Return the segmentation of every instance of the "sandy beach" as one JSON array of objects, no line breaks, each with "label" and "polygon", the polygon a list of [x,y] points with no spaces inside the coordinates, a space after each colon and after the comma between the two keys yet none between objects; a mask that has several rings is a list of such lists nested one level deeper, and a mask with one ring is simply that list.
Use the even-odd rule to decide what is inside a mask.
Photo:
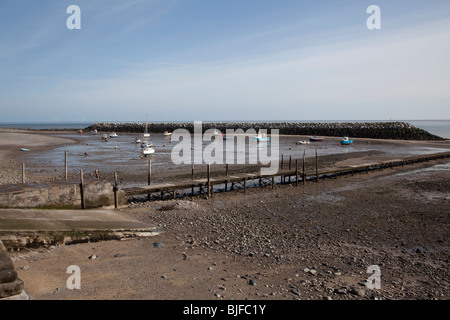
[{"label": "sandy beach", "polygon": [[[122,214],[159,227],[163,232],[156,237],[121,241],[109,241],[43,248],[30,251],[11,252],[11,257],[31,299],[63,300],[68,299],[204,300],[255,299],[288,300],[418,299],[449,299],[449,220],[450,160],[439,160],[363,174],[358,174],[297,186],[293,184],[279,185],[274,188],[248,189],[245,194],[240,190],[215,195],[214,199],[199,197],[164,201],[136,202],[117,210]],[[26,137],[38,148],[43,149],[74,141],[45,134],[0,132],[2,183],[14,182],[19,171],[21,153],[15,146]],[[368,153],[321,157],[321,168],[354,164],[366,161]],[[78,265],[81,270],[81,290],[70,290],[65,286],[68,275],[65,271],[69,265]],[[377,266],[381,272],[380,289],[370,289],[365,283],[372,274],[366,272],[369,266]],[[449,147],[449,143],[407,142],[412,146],[421,145]],[[29,178],[44,179],[44,173]],[[376,141],[376,143],[397,143],[393,141]],[[94,253],[97,259],[89,259]]]}]

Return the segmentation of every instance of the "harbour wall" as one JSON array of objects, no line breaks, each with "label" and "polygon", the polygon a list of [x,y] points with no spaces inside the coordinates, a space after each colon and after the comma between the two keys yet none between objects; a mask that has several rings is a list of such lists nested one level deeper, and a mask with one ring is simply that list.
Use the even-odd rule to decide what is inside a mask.
[{"label": "harbour wall", "polygon": [[[65,181],[57,181],[38,183],[12,184],[8,185],[0,185],[0,207],[5,208],[26,208],[71,209],[78,209],[82,208],[82,202],[85,208],[92,208],[114,206],[114,198],[113,185],[109,182],[105,180],[99,180],[85,181],[82,190],[79,182],[69,180]],[[126,200],[121,191],[118,195],[119,204],[125,204]]]},{"label": "harbour wall", "polygon": [[[416,127],[406,122],[335,122],[331,123],[271,122],[202,122],[202,128],[203,132],[209,129],[216,129],[225,134],[227,129],[235,130],[240,129],[244,130],[253,129],[257,131],[266,129],[269,135],[271,129],[278,129],[280,134],[288,135],[333,136],[341,137],[346,136],[354,138],[390,139],[403,140],[446,140],[441,137],[432,134],[422,129]],[[144,133],[146,123],[96,123],[84,129],[87,132],[95,130],[100,132]],[[177,129],[185,129],[192,133],[194,132],[194,122],[154,122],[148,124],[148,131],[152,133],[161,133],[165,131],[172,132]]]}]

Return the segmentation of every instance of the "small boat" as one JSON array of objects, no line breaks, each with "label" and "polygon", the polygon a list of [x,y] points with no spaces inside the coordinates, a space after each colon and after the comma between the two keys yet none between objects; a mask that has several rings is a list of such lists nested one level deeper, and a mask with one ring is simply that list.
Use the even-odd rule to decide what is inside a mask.
[{"label": "small boat", "polygon": [[149,146],[142,148],[142,154],[145,156],[153,154],[155,151],[155,149],[150,146]]},{"label": "small boat", "polygon": [[173,133],[167,132],[169,131],[164,131],[163,134],[165,136],[169,136]]},{"label": "small boat", "polygon": [[78,133],[81,134],[83,134],[83,130],[81,128]]},{"label": "small boat", "polygon": [[115,138],[119,136],[114,132],[109,135],[110,138]]},{"label": "small boat", "polygon": [[106,140],[107,142],[108,136],[107,134],[103,134],[102,137],[102,138],[105,142]]},{"label": "small boat", "polygon": [[340,140],[340,144],[342,145],[346,145],[354,143],[353,142],[353,140],[348,138],[349,137],[344,137]]},{"label": "small boat", "polygon": [[139,137],[135,139],[135,143],[141,143],[142,142],[140,138]]},{"label": "small boat", "polygon": [[142,141],[141,144],[141,148],[152,147],[153,145],[150,141],[150,143],[147,141]]},{"label": "small boat", "polygon": [[258,142],[265,142],[270,140],[270,138],[265,135],[267,134],[263,133],[258,133],[258,135],[254,137],[252,137],[252,139],[257,141]]},{"label": "small boat", "polygon": [[297,141],[296,145],[297,144],[300,144],[305,145],[310,144],[310,141],[302,140],[301,141]]},{"label": "small boat", "polygon": [[213,136],[220,136],[221,134],[216,128],[213,133]]},{"label": "small boat", "polygon": [[313,136],[309,138],[311,142],[312,141],[322,141],[325,139],[322,137]]}]

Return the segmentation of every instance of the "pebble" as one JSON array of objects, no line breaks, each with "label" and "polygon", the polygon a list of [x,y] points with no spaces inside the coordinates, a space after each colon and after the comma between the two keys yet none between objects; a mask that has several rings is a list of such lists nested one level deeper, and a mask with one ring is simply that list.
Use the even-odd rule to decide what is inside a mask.
[{"label": "pebble", "polygon": [[157,242],[153,243],[153,246],[156,248],[160,248],[164,247],[164,244]]}]

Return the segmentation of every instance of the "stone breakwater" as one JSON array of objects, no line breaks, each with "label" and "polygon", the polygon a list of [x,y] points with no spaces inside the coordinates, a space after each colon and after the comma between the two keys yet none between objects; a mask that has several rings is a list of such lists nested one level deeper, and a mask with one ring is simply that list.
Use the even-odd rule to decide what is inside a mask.
[{"label": "stone breakwater", "polygon": [[[317,123],[285,122],[204,122],[202,125],[203,132],[208,129],[215,129],[220,130],[223,134],[228,129],[242,129],[245,131],[249,129],[254,129],[257,131],[261,129],[266,129],[269,134],[271,129],[279,129],[279,134],[292,135],[331,136],[341,137],[346,136],[356,138],[390,139],[409,140],[446,140],[405,122],[351,122]],[[96,123],[84,129],[85,132],[96,130],[100,132],[144,133],[145,127],[145,123]],[[171,132],[177,129],[186,129],[193,134],[194,130],[194,122],[159,122],[157,123],[148,123],[148,131],[152,133],[161,133],[165,131]]]}]

